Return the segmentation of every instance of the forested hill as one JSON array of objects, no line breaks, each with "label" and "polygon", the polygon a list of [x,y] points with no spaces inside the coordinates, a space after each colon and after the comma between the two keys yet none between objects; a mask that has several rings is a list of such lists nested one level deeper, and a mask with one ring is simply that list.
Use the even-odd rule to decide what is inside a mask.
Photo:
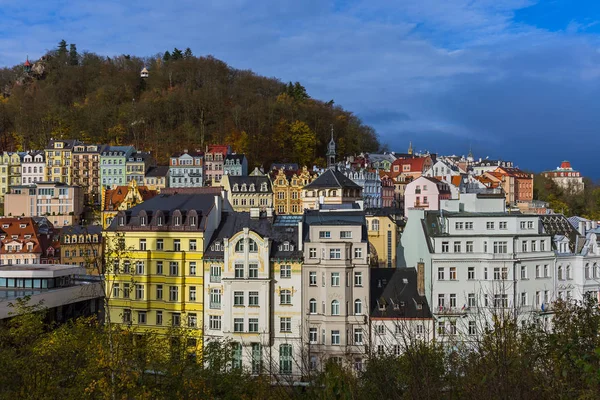
[{"label": "forested hill", "polygon": [[[356,116],[333,103],[312,99],[301,84],[286,84],[277,79],[259,76],[250,71],[236,69],[210,56],[196,58],[189,49],[184,52],[177,49],[154,57],[142,58],[126,55],[107,57],[88,52],[78,53],[75,44],[68,47],[64,41],[38,61],[32,61],[31,71],[27,72],[22,65],[0,70],[0,150],[42,149],[50,138],[75,138],[92,143],[131,144],[140,149],[152,151],[163,164],[170,153],[184,149],[203,149],[205,145],[213,143],[230,143],[234,151],[247,154],[251,166],[267,166],[273,162],[297,162],[302,165],[323,164],[332,124],[334,128],[339,155],[378,150],[379,142],[373,129],[363,124]],[[149,77],[143,80],[139,73],[145,66],[149,71]]]}]

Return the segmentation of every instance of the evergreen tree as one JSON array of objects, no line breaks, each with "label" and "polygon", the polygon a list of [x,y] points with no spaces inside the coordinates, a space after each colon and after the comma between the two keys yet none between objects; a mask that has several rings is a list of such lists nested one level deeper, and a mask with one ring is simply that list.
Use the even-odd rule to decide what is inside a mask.
[{"label": "evergreen tree", "polygon": [[186,58],[187,59],[192,57],[193,55],[191,50],[188,46],[185,50],[184,54],[184,58]]},{"label": "evergreen tree", "polygon": [[65,40],[63,38],[59,43],[57,52],[59,57],[63,57],[67,55],[67,44]]},{"label": "evergreen tree", "polygon": [[163,56],[163,61],[167,62],[168,61],[171,59],[171,55],[169,51],[166,51]]},{"label": "evergreen tree", "polygon": [[177,48],[174,48],[172,55],[172,59],[174,60],[178,60],[183,58],[183,54],[182,51]]},{"label": "evergreen tree", "polygon": [[76,48],[76,44],[70,44],[69,53],[69,64],[75,66],[79,64],[79,56]]}]

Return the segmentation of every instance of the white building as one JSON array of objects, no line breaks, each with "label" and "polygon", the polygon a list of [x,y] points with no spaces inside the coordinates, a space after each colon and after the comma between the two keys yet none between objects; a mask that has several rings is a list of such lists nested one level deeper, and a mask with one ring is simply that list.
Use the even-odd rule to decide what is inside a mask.
[{"label": "white building", "polygon": [[26,153],[22,159],[22,166],[21,170],[22,176],[22,184],[25,185],[33,183],[45,181],[46,173],[46,167],[44,155],[44,151],[31,151]]},{"label": "white building", "polygon": [[302,287],[303,309],[307,311],[304,321],[303,331],[305,347],[304,353],[311,369],[318,369],[329,359],[348,364],[361,365],[368,351],[369,278],[367,229],[364,212],[358,211],[306,211],[304,226],[304,259]]},{"label": "white building", "polygon": [[357,170],[351,170],[348,164],[346,168],[341,170],[341,172],[359,186],[363,188],[362,192],[364,208],[382,208],[382,187],[381,178],[377,170],[372,170],[370,171],[364,168],[361,168]]},{"label": "white building", "polygon": [[253,374],[266,374],[297,379],[304,371],[301,342],[302,310],[301,281],[302,277],[301,266],[302,252],[299,235],[299,224],[301,216],[276,220],[260,218],[258,212],[246,213],[224,213],[222,221],[204,256],[205,297],[204,316],[204,345],[216,340],[231,340],[234,344],[234,364],[245,368]]},{"label": "white building", "polygon": [[561,189],[577,193],[583,192],[585,185],[583,181],[583,177],[580,172],[573,169],[569,161],[564,160],[556,170],[542,172],[542,175],[554,181]]},{"label": "white building", "polygon": [[461,334],[467,337],[478,334],[483,328],[483,323],[491,323],[491,314],[503,311],[515,311],[526,317],[546,311],[555,297],[554,253],[552,249],[552,236],[545,232],[538,216],[504,212],[503,195],[465,194],[458,200],[444,201],[439,211],[409,210],[408,221],[401,240],[401,246],[407,267],[423,266],[425,273],[425,293],[437,323],[436,335],[441,338],[451,337]]},{"label": "white building", "polygon": [[566,218],[560,214],[553,214],[540,216],[545,232],[553,236],[553,250],[555,254],[554,273],[556,280],[556,298],[570,298],[582,301],[585,295],[590,295],[600,301],[600,231],[596,221],[592,221],[579,217]]},{"label": "white building", "polygon": [[453,176],[459,176],[462,174],[466,174],[467,172],[458,166],[451,163],[442,159],[437,159],[435,163],[428,169],[423,173],[424,176],[431,177],[436,177],[442,179],[446,181],[451,182]]}]

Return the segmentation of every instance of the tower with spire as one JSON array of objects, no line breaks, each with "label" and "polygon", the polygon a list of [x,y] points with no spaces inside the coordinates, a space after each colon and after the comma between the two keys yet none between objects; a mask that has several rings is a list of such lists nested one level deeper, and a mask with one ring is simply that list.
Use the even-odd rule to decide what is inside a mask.
[{"label": "tower with spire", "polygon": [[413,155],[413,152],[412,141],[409,142],[408,154]]},{"label": "tower with spire", "polygon": [[333,123],[331,126],[331,139],[328,145],[326,156],[327,158],[327,167],[329,168],[333,168],[335,167],[336,155],[336,144],[334,140],[334,136]]}]

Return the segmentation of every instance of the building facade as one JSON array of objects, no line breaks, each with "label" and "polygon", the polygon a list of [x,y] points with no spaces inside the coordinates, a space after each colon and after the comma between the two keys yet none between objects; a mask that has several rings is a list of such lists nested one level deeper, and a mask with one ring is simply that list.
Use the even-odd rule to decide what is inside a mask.
[{"label": "building facade", "polygon": [[564,160],[556,170],[542,172],[542,175],[554,181],[561,189],[570,191],[574,193],[582,193],[585,187],[581,173],[573,169],[569,161]]},{"label": "building facade", "polygon": [[127,159],[126,164],[126,180],[128,184],[132,180],[136,181],[138,185],[144,185],[144,178],[149,168],[155,166],[156,162],[149,152],[137,151],[131,154]]},{"label": "building facade", "polygon": [[61,228],[60,235],[61,263],[67,265],[76,265],[85,268],[87,274],[92,275],[99,275],[103,273],[102,269],[103,253],[102,226],[98,225],[88,225],[86,226],[76,225]]},{"label": "building facade", "polygon": [[75,146],[82,143],[77,140],[57,140],[51,139],[44,150],[46,163],[46,169],[47,175],[45,180],[47,181],[62,182],[68,185],[72,185],[72,153]]},{"label": "building facade", "polygon": [[267,176],[234,176],[226,175],[222,181],[223,188],[227,192],[229,201],[234,210],[240,212],[250,212],[253,208],[263,212],[267,212],[272,213],[273,209],[273,193],[270,180]]},{"label": "building facade", "polygon": [[368,170],[364,168],[361,168],[357,170],[346,169],[342,171],[347,177],[362,188],[363,203],[365,208],[380,208],[382,205],[382,183],[378,171],[374,170]]},{"label": "building facade", "polygon": [[234,365],[242,367],[256,375],[261,374],[278,375],[284,377],[300,377],[304,371],[302,361],[301,328],[303,315],[301,290],[302,264],[302,253],[299,242],[298,225],[302,218],[298,216],[290,224],[263,217],[251,217],[249,213],[224,213],[221,224],[205,254],[204,271],[205,292],[204,322],[205,344],[213,340],[225,340],[234,342]]},{"label": "building facade", "polygon": [[224,166],[226,156],[231,153],[231,148],[227,145],[207,145],[205,153],[205,169],[204,169],[206,185],[217,186],[221,185],[221,181],[225,175]]},{"label": "building facade", "polygon": [[435,178],[422,176],[407,184],[404,195],[404,203],[405,215],[408,216],[408,210],[411,208],[419,208],[427,210],[440,210],[440,202],[451,198],[451,192],[448,183],[443,182]]},{"label": "building facade", "polygon": [[35,184],[18,186],[14,186],[9,194],[5,195],[5,213],[10,216],[21,216],[26,217],[45,216],[55,227],[59,227],[71,225],[79,223],[84,209],[84,196],[81,187],[68,185],[61,182],[38,182]]},{"label": "building facade", "polygon": [[144,186],[138,186],[135,180],[132,180],[128,186],[118,186],[113,189],[103,189],[101,208],[101,216],[103,229],[106,229],[110,226],[114,218],[119,211],[126,210],[154,197],[159,193]]},{"label": "building facade", "polygon": [[302,188],[312,182],[318,176],[309,171],[306,166],[302,170],[286,169],[273,169],[270,174],[273,191],[273,203],[275,212],[280,215],[285,214],[298,215],[302,215],[304,211],[302,200]]},{"label": "building facade", "polygon": [[304,241],[303,247],[304,261],[302,281],[303,309],[308,311],[303,328],[304,350],[310,369],[320,369],[328,359],[332,359],[342,363],[362,363],[366,356],[368,345],[368,321],[369,289],[368,242],[364,213],[355,211],[306,211],[303,229]]},{"label": "building facade", "polygon": [[204,155],[198,151],[188,151],[187,149],[180,153],[176,153],[171,156],[170,160],[168,176],[169,180],[168,186],[173,188],[182,187],[200,187],[204,185]]},{"label": "building facade", "polygon": [[203,256],[208,240],[220,224],[222,201],[220,196],[210,195],[161,195],[125,211],[120,211],[105,233],[106,294],[110,303],[110,320],[114,323],[132,324],[141,331],[150,330],[166,335],[172,327],[186,326],[192,341],[188,343],[192,351],[200,351],[202,347],[203,305]]},{"label": "building facade", "polygon": [[108,146],[103,148],[100,157],[100,176],[102,187],[109,189],[121,185],[125,185],[127,181],[126,167],[126,163],[129,158],[135,151],[134,146]]},{"label": "building facade", "polygon": [[302,194],[303,210],[319,210],[323,205],[332,206],[351,206],[357,202],[362,202],[362,188],[337,169],[331,168],[326,170],[318,177],[310,183],[303,187]]},{"label": "building facade", "polygon": [[81,143],[75,145],[72,152],[73,174],[73,185],[79,185],[82,189],[84,194],[85,202],[91,204],[100,204],[101,185],[100,170],[100,155],[107,146],[103,145],[88,145]]},{"label": "building facade", "polygon": [[144,176],[143,186],[145,186],[150,190],[155,190],[159,192],[164,189],[168,187],[169,181],[169,166],[157,166],[155,167],[150,167],[146,173],[145,178]]},{"label": "building facade", "polygon": [[58,243],[54,243],[54,232],[52,228],[45,234],[40,230],[36,221],[32,218],[24,218],[18,217],[6,218],[0,218],[0,265],[44,264],[53,263],[59,260]]},{"label": "building facade", "polygon": [[246,156],[243,154],[226,154],[223,169],[225,175],[240,176],[244,176],[248,175],[248,162]]},{"label": "building facade", "polygon": [[22,177],[21,181],[23,185],[26,185],[38,182],[45,181],[46,177],[46,165],[43,151],[31,151],[25,153],[22,160],[22,167],[21,169]]},{"label": "building facade", "polygon": [[370,266],[380,268],[397,268],[397,249],[401,232],[401,225],[403,222],[398,209],[366,209],[366,224],[368,232],[369,248]]}]

